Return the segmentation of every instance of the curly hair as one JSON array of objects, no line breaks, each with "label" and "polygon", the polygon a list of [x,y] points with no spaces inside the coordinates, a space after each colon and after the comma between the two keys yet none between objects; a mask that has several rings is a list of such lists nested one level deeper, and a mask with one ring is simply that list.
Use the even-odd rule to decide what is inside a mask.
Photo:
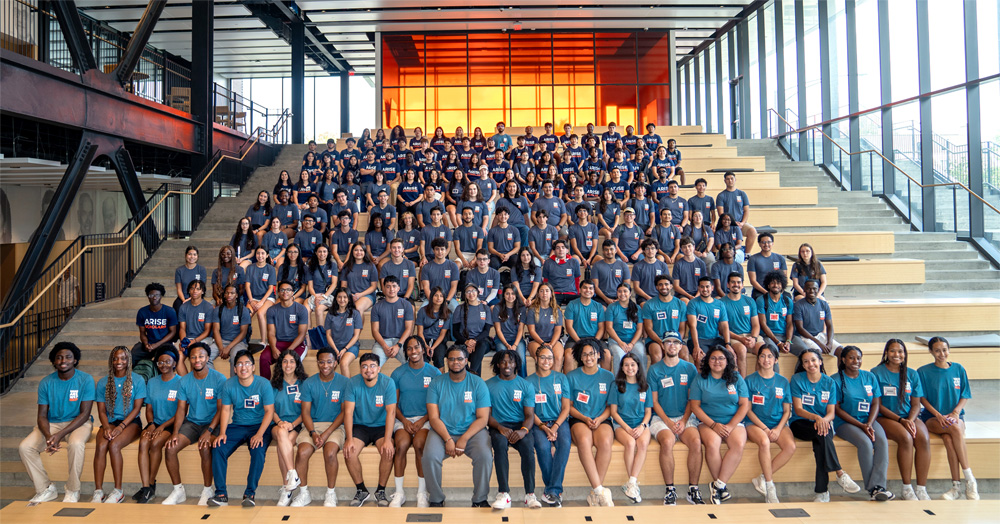
[{"label": "curly hair", "polygon": [[301,360],[293,350],[289,349],[284,349],[275,360],[270,381],[272,388],[279,390],[283,390],[284,377],[284,373],[282,369],[282,364],[284,357],[290,355],[294,358],[296,366],[293,374],[298,381],[305,381],[308,377]]},{"label": "curly hair", "polygon": [[723,345],[716,345],[711,347],[703,358],[700,368],[700,374],[702,378],[708,378],[711,373],[709,362],[712,354],[718,352],[722,353],[726,359],[726,366],[722,373],[722,377],[728,386],[734,384],[738,381],[738,374],[734,355],[729,352]]},{"label": "curly hair", "polygon": [[504,350],[496,351],[491,360],[491,368],[495,376],[500,376],[500,367],[504,357],[510,356],[514,364],[515,374],[517,374],[517,370],[521,369],[521,359],[519,355],[515,350]]},{"label": "curly hair", "polygon": [[108,372],[107,381],[105,389],[105,404],[113,411],[117,398],[117,389],[115,384],[114,367],[114,361],[115,355],[118,351],[122,351],[126,354],[127,362],[125,373],[125,381],[123,385],[123,405],[128,413],[128,406],[131,402],[133,393],[132,370],[132,356],[130,350],[125,346],[115,346],[109,354],[108,363]]}]

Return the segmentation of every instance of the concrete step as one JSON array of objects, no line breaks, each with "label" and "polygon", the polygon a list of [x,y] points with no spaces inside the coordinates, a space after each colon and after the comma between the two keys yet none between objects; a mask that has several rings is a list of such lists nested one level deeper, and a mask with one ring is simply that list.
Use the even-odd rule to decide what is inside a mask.
[{"label": "concrete step", "polygon": [[955,259],[960,260],[979,260],[979,255],[976,251],[968,251],[946,250],[945,251],[897,249],[892,256],[899,258],[915,258],[927,260],[951,260]]}]

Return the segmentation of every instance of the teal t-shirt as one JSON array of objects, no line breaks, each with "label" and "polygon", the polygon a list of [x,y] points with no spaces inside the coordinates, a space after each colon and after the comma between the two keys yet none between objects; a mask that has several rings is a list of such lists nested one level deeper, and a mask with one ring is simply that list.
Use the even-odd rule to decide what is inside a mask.
[{"label": "teal t-shirt", "polygon": [[[801,372],[794,375],[790,382],[791,395],[793,399],[797,398],[802,400],[802,408],[808,412],[823,417],[827,416],[827,407],[836,404],[838,400],[838,390],[837,383],[830,377],[826,375],[821,375],[819,381],[812,383],[808,378],[806,372]],[[790,422],[804,418],[797,415],[793,409]]]},{"label": "teal t-shirt", "polygon": [[686,409],[689,398],[689,389],[694,378],[698,373],[696,367],[688,361],[680,360],[676,366],[668,367],[665,362],[662,360],[651,366],[647,374],[647,381],[659,404],[668,417],[673,418],[682,416]]},{"label": "teal t-shirt", "polygon": [[236,425],[260,425],[265,415],[265,407],[274,404],[274,391],[268,380],[256,374],[249,385],[243,385],[236,376],[230,377],[226,382],[222,399],[223,405],[233,406],[232,423]]},{"label": "teal t-shirt", "polygon": [[570,396],[573,407],[586,417],[595,418],[602,414],[606,408],[609,400],[610,391],[614,386],[614,376],[610,371],[600,368],[592,375],[587,375],[582,367],[570,372],[567,376],[570,388]]},{"label": "teal t-shirt", "polygon": [[612,327],[620,339],[625,342],[631,342],[636,332],[642,326],[642,318],[641,311],[637,311],[636,320],[634,321],[628,319],[626,308],[622,307],[620,303],[614,302],[605,310],[604,321],[612,323]]},{"label": "teal t-shirt", "polygon": [[164,382],[162,374],[151,378],[147,384],[147,395],[145,401],[147,405],[151,406],[153,413],[153,423],[159,426],[176,415],[178,394],[182,377],[176,374],[169,380]]},{"label": "teal t-shirt", "polygon": [[397,409],[401,411],[404,417],[422,417],[426,415],[427,392],[433,379],[442,373],[430,364],[425,362],[420,370],[414,370],[407,364],[397,367],[390,376],[396,385],[398,393],[398,400]]},{"label": "teal t-shirt", "polygon": [[60,379],[57,371],[43,378],[40,382],[37,391],[38,405],[48,405],[47,417],[50,423],[62,423],[71,421],[79,415],[81,402],[95,400],[95,383],[92,376],[76,368],[72,377],[67,380]]},{"label": "teal t-shirt", "polygon": [[502,424],[519,424],[525,420],[524,408],[535,408],[535,390],[531,383],[524,378],[516,376],[511,380],[504,380],[497,376],[493,377],[486,382],[490,395],[492,407],[492,416]]},{"label": "teal t-shirt", "polygon": [[[725,308],[720,300],[714,300],[710,303],[706,302],[700,297],[696,297],[689,301],[687,307],[687,313],[688,317],[694,317],[697,323],[697,332],[699,341],[717,338],[720,336],[718,327],[720,322],[728,322],[728,316]],[[702,349],[707,351],[707,347]]]},{"label": "teal t-shirt", "polygon": [[917,369],[907,368],[907,379],[905,385],[905,391],[901,402],[898,397],[900,381],[898,373],[890,372],[884,364],[880,364],[871,370],[876,377],[882,390],[882,405],[898,416],[908,417],[911,407],[911,397],[924,397],[924,392]]},{"label": "teal t-shirt", "polygon": [[344,399],[349,382],[348,378],[336,372],[331,380],[324,382],[319,373],[311,376],[303,382],[301,400],[305,402],[310,402],[310,415],[313,422],[333,422],[341,412]]},{"label": "teal t-shirt", "polygon": [[[952,412],[960,399],[966,399],[971,398],[970,384],[966,371],[962,365],[954,362],[950,363],[948,368],[943,369],[938,367],[932,362],[919,368],[918,373],[927,400],[939,413],[946,415]],[[964,416],[964,408],[959,414]]]},{"label": "teal t-shirt", "polygon": [[579,298],[570,302],[567,306],[565,312],[565,318],[573,321],[573,328],[580,338],[589,337],[593,337],[597,334],[600,324],[604,319],[605,307],[591,298],[590,305],[584,306]]},{"label": "teal t-shirt", "polygon": [[189,421],[195,424],[202,425],[210,423],[217,413],[218,402],[222,397],[226,377],[213,368],[209,368],[208,373],[203,379],[197,379],[194,372],[190,372],[182,377],[178,396],[179,400],[186,402],[188,406],[188,410],[185,416],[185,421]]},{"label": "teal t-shirt", "polygon": [[680,324],[687,321],[687,306],[678,297],[673,297],[670,302],[664,303],[658,298],[647,300],[643,305],[641,311],[641,316],[642,320],[648,319],[652,321],[652,326],[655,333],[662,338],[665,332],[680,332]]},{"label": "teal t-shirt", "polygon": [[491,407],[491,397],[485,382],[478,376],[466,371],[464,379],[458,382],[453,381],[449,374],[443,374],[433,379],[427,395],[427,404],[438,406],[440,417],[450,435],[462,435],[476,419],[476,410],[480,408]]},{"label": "teal t-shirt", "polygon": [[625,392],[620,392],[616,384],[612,384],[609,404],[617,406],[618,414],[627,425],[634,428],[641,424],[645,416],[645,409],[652,409],[652,391],[647,386],[647,391],[639,391],[639,387],[638,383],[625,383]]},{"label": "teal t-shirt", "polygon": [[[838,388],[838,403],[849,415],[863,423],[867,422],[871,412],[873,399],[881,397],[881,389],[875,376],[870,371],[860,370],[858,378],[852,378],[840,373],[836,373],[831,377]],[[835,429],[846,422],[838,416],[834,420]]]},{"label": "teal t-shirt", "polygon": [[[755,372],[745,378],[751,404],[751,410],[767,427],[773,429],[780,421],[783,415],[783,408],[785,404],[791,404],[789,381],[777,372],[773,377],[766,379]],[[748,417],[744,424],[751,424]]]},{"label": "teal t-shirt", "polygon": [[570,392],[569,382],[566,375],[552,370],[547,377],[541,377],[536,373],[526,378],[535,389],[535,414],[542,422],[553,422],[558,418],[562,408],[562,398],[569,398]]},{"label": "teal t-shirt", "polygon": [[792,319],[786,318],[794,314],[794,305],[790,297],[782,293],[781,298],[778,302],[774,302],[770,299],[770,295],[762,295],[757,297],[756,304],[759,314],[763,314],[766,325],[781,342],[786,333],[786,329],[793,329]]},{"label": "teal t-shirt", "polygon": [[387,407],[396,404],[397,391],[395,382],[389,377],[379,372],[374,386],[368,386],[360,374],[352,377],[346,394],[346,402],[354,402],[353,424],[370,427],[384,427],[386,423]]},{"label": "teal t-shirt", "polygon": [[293,385],[283,381],[281,388],[273,390],[275,410],[281,421],[292,422],[301,416],[301,407],[302,381],[297,379]]},{"label": "teal t-shirt", "polygon": [[757,306],[755,301],[750,297],[742,294],[738,300],[732,300],[728,296],[718,299],[725,308],[728,319],[730,332],[738,334],[750,334],[752,329],[752,319],[757,316]]},{"label": "teal t-shirt", "polygon": [[748,388],[744,379],[737,375],[737,381],[733,384],[727,384],[723,378],[716,379],[710,375],[704,379],[700,374],[696,374],[689,392],[690,400],[701,400],[701,409],[714,421],[724,424],[728,423],[736,414],[739,408],[740,398],[749,398]]},{"label": "teal t-shirt", "polygon": [[[114,385],[116,389],[116,393],[113,406],[105,405],[105,410],[109,421],[116,421],[124,419],[128,412],[132,410],[133,404],[136,399],[146,399],[146,381],[139,375],[133,372],[131,375],[133,389],[130,398],[130,404],[126,407],[124,401],[124,387],[127,377],[114,377]],[[108,377],[104,376],[98,381],[95,392],[97,402],[106,402],[106,388],[108,381]]]}]

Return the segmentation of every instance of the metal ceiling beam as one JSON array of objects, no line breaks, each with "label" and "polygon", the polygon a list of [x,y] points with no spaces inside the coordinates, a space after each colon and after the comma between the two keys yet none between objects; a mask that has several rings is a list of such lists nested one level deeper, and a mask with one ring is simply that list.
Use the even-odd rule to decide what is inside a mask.
[{"label": "metal ceiling beam", "polygon": [[328,48],[326,39],[322,32],[312,26],[311,21],[295,12],[290,7],[280,0],[249,0],[243,5],[285,42],[291,43],[291,23],[298,22],[305,24],[304,32],[306,48],[306,54],[331,74],[349,69],[349,65],[345,65],[346,61],[334,50]]},{"label": "metal ceiling beam", "polygon": [[130,39],[120,61],[115,67],[112,73],[118,83],[124,87],[131,82],[133,72],[152,33],[159,17],[166,5],[167,0],[151,0]]},{"label": "metal ceiling beam", "polygon": [[78,11],[73,0],[50,2],[51,7],[56,13],[58,21],[74,63],[81,74],[97,68],[96,62]]}]

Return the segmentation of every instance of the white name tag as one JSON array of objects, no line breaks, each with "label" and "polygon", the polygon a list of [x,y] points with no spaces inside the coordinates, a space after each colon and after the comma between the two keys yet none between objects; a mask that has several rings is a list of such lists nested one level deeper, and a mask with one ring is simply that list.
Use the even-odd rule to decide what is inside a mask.
[{"label": "white name tag", "polygon": [[661,387],[666,388],[673,387],[674,385],[674,381],[672,377],[665,377],[661,379]]},{"label": "white name tag", "polygon": [[896,396],[897,394],[897,387],[893,386],[885,386],[883,389],[883,396]]},{"label": "white name tag", "polygon": [[869,413],[870,411],[870,404],[867,402],[863,401],[859,401],[858,406],[858,411],[861,413]]},{"label": "white name tag", "polygon": [[804,394],[802,397],[802,405],[807,406],[813,406],[815,403],[815,396],[810,394]]}]

